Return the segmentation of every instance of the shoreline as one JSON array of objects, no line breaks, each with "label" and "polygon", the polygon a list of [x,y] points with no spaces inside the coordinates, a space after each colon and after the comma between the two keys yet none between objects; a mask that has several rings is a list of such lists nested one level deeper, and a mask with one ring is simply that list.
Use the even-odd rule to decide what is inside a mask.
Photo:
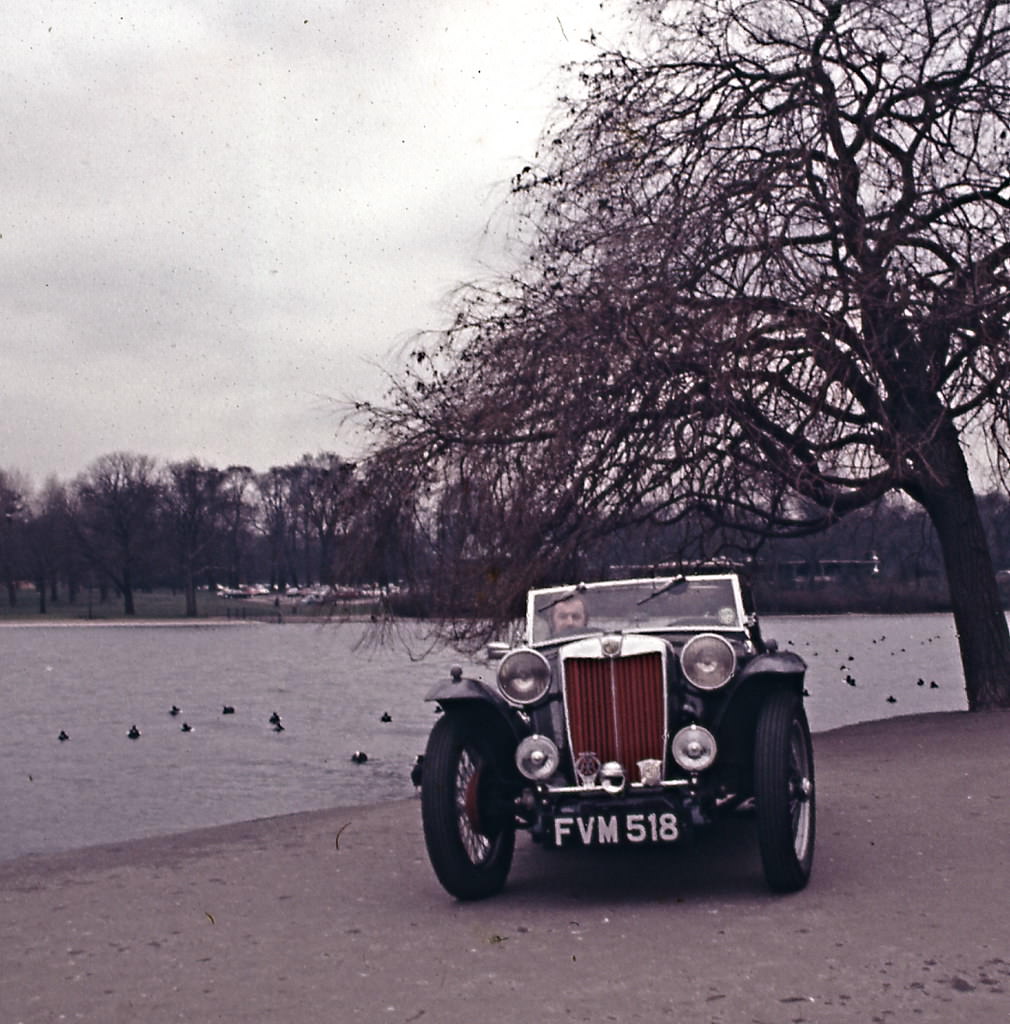
[{"label": "shoreline", "polygon": [[370,618],[364,615],[316,616],[305,614],[283,614],[271,613],[251,616],[223,616],[190,618],[180,617],[134,618],[53,619],[9,620],[0,619],[0,628],[123,627],[200,627],[282,625],[325,625],[351,623],[358,624],[372,622]]},{"label": "shoreline", "polygon": [[[118,613],[87,618],[85,614],[71,616],[63,613],[64,605],[55,613],[40,614],[35,612],[13,615],[0,608],[0,627],[76,625],[132,625],[267,624],[357,622],[374,621],[373,614],[361,611],[351,612],[314,604],[299,611],[287,601],[277,609],[271,601],[253,599],[231,603],[232,613],[210,614],[203,612],[196,618],[190,618],[181,613],[129,616]],[[906,616],[954,616],[949,607],[923,606],[895,604],[869,608],[858,605],[807,604],[780,605],[768,600],[760,615],[761,620],[784,618],[838,618],[868,616],[895,618]],[[392,620],[399,622],[422,622],[434,621],[423,617],[392,615]],[[257,609],[252,614],[243,614],[244,608]],[[1010,602],[1003,612],[1010,617]]]},{"label": "shoreline", "polygon": [[[0,855],[0,886],[5,867],[21,860],[37,860],[81,857],[85,862],[92,859],[88,855],[94,851],[96,857],[105,852],[117,852],[134,845],[183,842],[191,838],[197,846],[203,836],[213,841],[213,833],[252,828],[271,822],[303,817],[307,819],[338,814],[361,813],[399,804],[408,805],[417,802],[418,794],[413,797],[401,797],[340,805],[330,808],[309,808],[276,815],[240,819],[182,829],[176,829],[94,843],[31,851],[10,856]],[[811,732],[816,749],[819,742],[845,730],[870,728],[880,723],[897,723],[909,719],[929,719],[941,715],[969,715],[965,710],[889,716],[885,719],[873,719]]]},{"label": "shoreline", "polygon": [[209,627],[278,624],[264,616],[244,619],[238,618],[228,618],[172,619],[168,618],[156,619],[64,619],[20,621],[8,621],[0,620],[0,628],[41,628],[142,627]]},{"label": "shoreline", "polygon": [[719,1022],[799,1019],[815,1024],[877,1019],[998,1022],[1005,1020],[1010,988],[1010,919],[999,902],[999,871],[1010,859],[1010,802],[1004,784],[1010,764],[1010,712],[946,712],[844,726],[817,736],[818,844],[809,888],[790,897],[771,896],[763,885],[749,818],[701,832],[695,844],[656,850],[543,851],[521,838],[508,885],[500,897],[467,905],[452,900],[438,887],[425,856],[417,799],[307,812],[56,854],[30,855],[0,864],[0,944],[5,966],[0,982],[0,1000],[10,1021],[146,1021],[311,1022],[323,1020],[470,1023],[474,1001],[508,1008],[508,1019],[652,1021],[665,1016]]}]

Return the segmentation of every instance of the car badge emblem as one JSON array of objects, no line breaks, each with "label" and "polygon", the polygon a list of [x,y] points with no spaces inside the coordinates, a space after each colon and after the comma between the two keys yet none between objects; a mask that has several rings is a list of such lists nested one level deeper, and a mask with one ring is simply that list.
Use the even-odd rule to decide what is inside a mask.
[{"label": "car badge emblem", "polygon": [[638,761],[637,765],[640,775],[640,779],[643,785],[648,786],[656,786],[660,784],[662,775],[662,760],[650,758]]},{"label": "car badge emblem", "polygon": [[605,657],[614,658],[621,654],[622,642],[622,637],[618,635],[604,637],[601,641],[601,648],[602,652]]},{"label": "car badge emblem", "polygon": [[595,753],[589,752],[584,752],[577,755],[574,762],[574,769],[580,786],[586,788],[595,786],[601,766],[601,761]]}]

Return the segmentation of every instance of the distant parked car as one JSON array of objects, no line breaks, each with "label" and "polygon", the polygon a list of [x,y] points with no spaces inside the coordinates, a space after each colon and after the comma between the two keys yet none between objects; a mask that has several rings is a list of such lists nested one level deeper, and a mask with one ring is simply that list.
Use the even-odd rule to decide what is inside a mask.
[{"label": "distant parked car", "polygon": [[518,830],[545,846],[603,846],[677,843],[724,815],[753,803],[764,878],[773,891],[788,892],[804,888],[811,872],[815,836],[814,754],[803,702],[805,665],[799,656],[763,639],[747,590],[737,574],[724,573],[601,582],[534,590],[529,593],[523,642],[496,651],[501,657],[493,684],[465,678],[459,669],[427,695],[444,711],[431,732],[424,757],[421,787],[423,828],[429,859],[444,889],[461,900],[487,897],[505,886]]}]

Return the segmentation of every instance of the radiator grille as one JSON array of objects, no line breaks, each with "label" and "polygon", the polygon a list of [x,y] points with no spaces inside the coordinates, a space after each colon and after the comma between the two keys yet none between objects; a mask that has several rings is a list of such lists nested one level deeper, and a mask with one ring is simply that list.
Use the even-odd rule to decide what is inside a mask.
[{"label": "radiator grille", "polygon": [[665,715],[663,665],[660,653],[647,653],[622,658],[606,659],[569,658],[564,661],[564,684],[571,748],[574,755],[583,752],[595,752],[603,762],[617,760],[636,778],[635,762],[647,758],[664,759]]}]

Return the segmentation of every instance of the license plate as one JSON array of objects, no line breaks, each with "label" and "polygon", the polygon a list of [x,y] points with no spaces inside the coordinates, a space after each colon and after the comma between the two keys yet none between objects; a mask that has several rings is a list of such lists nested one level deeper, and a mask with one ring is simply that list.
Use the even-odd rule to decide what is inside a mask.
[{"label": "license plate", "polygon": [[553,837],[555,845],[581,844],[586,846],[617,844],[625,842],[636,844],[649,843],[671,843],[681,838],[677,816],[670,811],[617,814],[560,815],[553,819]]}]

